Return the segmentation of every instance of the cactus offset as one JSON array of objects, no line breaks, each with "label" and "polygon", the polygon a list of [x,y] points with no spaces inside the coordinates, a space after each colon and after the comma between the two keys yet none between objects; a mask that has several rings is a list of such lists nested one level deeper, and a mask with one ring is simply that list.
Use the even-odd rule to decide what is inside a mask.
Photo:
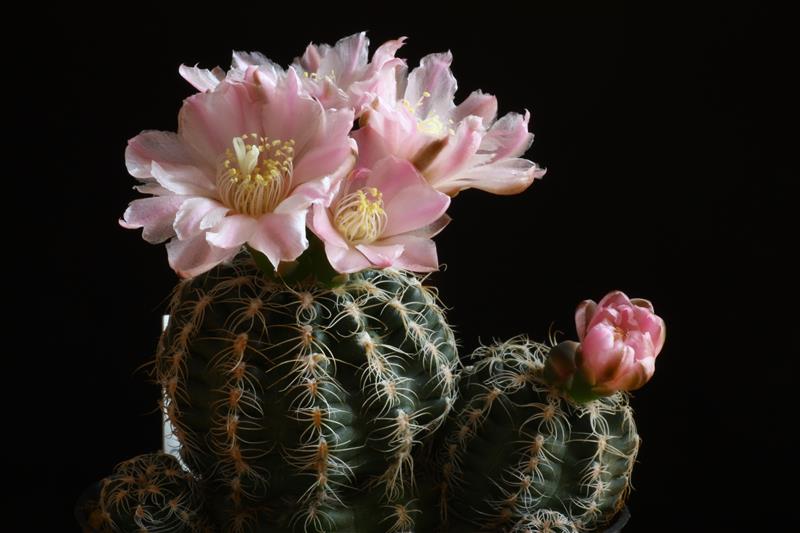
[{"label": "cactus offset", "polygon": [[486,531],[507,531],[522,519],[544,509],[560,513],[580,531],[593,530],[609,522],[623,504],[630,487],[630,477],[639,445],[632,411],[623,392],[580,405],[564,398],[541,377],[549,347],[520,338],[509,341],[478,349],[473,356],[474,365],[466,368],[459,387],[461,396],[446,427],[441,452],[441,507],[446,519],[451,514]]},{"label": "cactus offset", "polygon": [[112,474],[101,482],[99,500],[99,518],[93,526],[101,531],[106,530],[128,533],[167,531],[176,533],[206,531],[206,524],[203,513],[201,493],[193,477],[183,470],[175,458],[162,452],[137,456],[118,465]]},{"label": "cactus offset", "polygon": [[[168,392],[167,411],[180,441],[182,459],[208,483],[232,525],[256,521],[263,508],[278,510],[272,525],[300,524],[306,531],[318,531],[361,530],[411,531],[413,522],[415,447],[444,421],[452,405],[458,360],[453,336],[432,293],[415,277],[396,271],[366,271],[352,275],[346,283],[331,290],[317,284],[285,285],[265,277],[248,258],[181,283],[171,305],[171,322],[163,335],[156,363],[159,380]],[[378,496],[361,494],[369,488]]]}]

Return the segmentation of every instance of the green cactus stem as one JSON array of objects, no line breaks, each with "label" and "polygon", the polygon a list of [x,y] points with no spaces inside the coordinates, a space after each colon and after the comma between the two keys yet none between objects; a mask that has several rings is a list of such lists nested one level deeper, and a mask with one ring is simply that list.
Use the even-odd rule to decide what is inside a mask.
[{"label": "green cactus stem", "polygon": [[193,477],[183,470],[175,458],[162,452],[137,456],[118,465],[112,474],[101,482],[99,498],[99,514],[92,517],[92,527],[99,531],[111,531],[123,533],[167,532],[182,533],[207,531],[202,508],[202,495]]},{"label": "green cactus stem", "polygon": [[167,411],[181,445],[182,460],[210,487],[217,510],[236,530],[247,531],[247,524],[260,523],[270,508],[278,514],[267,519],[280,531],[283,523],[300,531],[412,531],[416,515],[414,461],[416,448],[444,421],[453,404],[459,363],[454,338],[434,295],[417,277],[393,270],[367,271],[351,275],[334,286],[315,282],[313,276],[292,283],[264,275],[248,257],[179,284],[172,301],[169,326],[162,337],[156,363],[158,378],[168,394]]},{"label": "green cactus stem", "polygon": [[514,525],[544,509],[562,514],[570,525],[548,526],[552,531],[592,530],[607,524],[622,507],[630,487],[630,477],[640,443],[626,394],[619,393],[580,405],[564,396],[541,377],[550,347],[520,337],[478,349],[472,356],[473,365],[466,368],[459,384],[460,398],[446,427],[440,454],[441,508],[446,522],[450,518],[470,523],[484,531],[527,531]]}]

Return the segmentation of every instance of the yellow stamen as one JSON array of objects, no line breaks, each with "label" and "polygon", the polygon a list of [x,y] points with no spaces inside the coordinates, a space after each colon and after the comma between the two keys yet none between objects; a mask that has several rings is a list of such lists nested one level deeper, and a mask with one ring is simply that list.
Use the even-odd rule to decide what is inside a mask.
[{"label": "yellow stamen", "polygon": [[253,216],[258,216],[272,211],[287,195],[291,186],[293,166],[294,139],[284,141],[279,139],[269,140],[254,133],[232,138],[232,149],[226,149],[225,158],[220,165],[217,181],[220,197],[224,204],[238,213]]},{"label": "yellow stamen", "polygon": [[338,202],[334,210],[334,219],[337,228],[344,238],[353,244],[370,244],[379,238],[385,229],[388,221],[388,217],[383,206],[382,194],[376,187],[367,187],[347,195]]}]

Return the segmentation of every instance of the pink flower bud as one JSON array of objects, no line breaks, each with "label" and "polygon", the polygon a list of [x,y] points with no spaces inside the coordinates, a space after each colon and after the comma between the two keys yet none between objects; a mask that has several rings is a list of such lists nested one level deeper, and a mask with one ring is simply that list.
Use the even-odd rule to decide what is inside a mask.
[{"label": "pink flower bud", "polygon": [[576,310],[576,328],[581,343],[577,356],[577,366],[582,378],[595,394],[604,395],[620,390],[634,390],[643,386],[652,376],[655,370],[655,360],[663,346],[666,332],[664,321],[655,314],[651,302],[641,299],[630,299],[620,291],[614,291],[605,296],[599,303],[589,300],[582,302]]}]

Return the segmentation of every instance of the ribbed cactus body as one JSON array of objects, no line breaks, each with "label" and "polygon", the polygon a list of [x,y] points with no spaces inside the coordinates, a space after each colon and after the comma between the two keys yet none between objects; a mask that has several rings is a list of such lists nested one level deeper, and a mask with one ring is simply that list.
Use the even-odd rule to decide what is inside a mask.
[{"label": "ribbed cactus body", "polygon": [[95,525],[100,532],[106,530],[124,533],[157,532],[185,533],[208,531],[202,507],[202,495],[193,477],[183,470],[175,457],[161,453],[137,456],[118,465],[112,474],[101,482],[99,500],[100,520]]},{"label": "ribbed cactus body", "polygon": [[249,261],[239,261],[181,283],[173,299],[169,326],[162,337],[157,358],[158,377],[167,392],[169,417],[182,444],[181,455],[188,466],[211,488],[231,530],[247,530],[243,513],[259,523],[266,512],[296,531],[412,531],[395,518],[399,505],[412,512],[415,498],[413,483],[414,454],[418,444],[443,422],[452,405],[458,362],[454,339],[432,294],[417,278],[395,271],[367,271],[352,275],[345,284],[331,289],[314,284],[289,286],[266,279]]},{"label": "ribbed cactus body", "polygon": [[567,400],[542,380],[541,373],[549,347],[517,337],[510,341],[479,349],[473,356],[472,366],[466,368],[459,384],[460,396],[444,432],[440,456],[441,465],[442,509],[449,521],[466,521],[485,531],[539,531],[531,526],[538,511],[547,510],[564,515],[563,524],[557,521],[548,526],[552,531],[592,530],[608,522],[624,504],[639,443],[631,409],[624,394],[619,393],[582,405]]}]

